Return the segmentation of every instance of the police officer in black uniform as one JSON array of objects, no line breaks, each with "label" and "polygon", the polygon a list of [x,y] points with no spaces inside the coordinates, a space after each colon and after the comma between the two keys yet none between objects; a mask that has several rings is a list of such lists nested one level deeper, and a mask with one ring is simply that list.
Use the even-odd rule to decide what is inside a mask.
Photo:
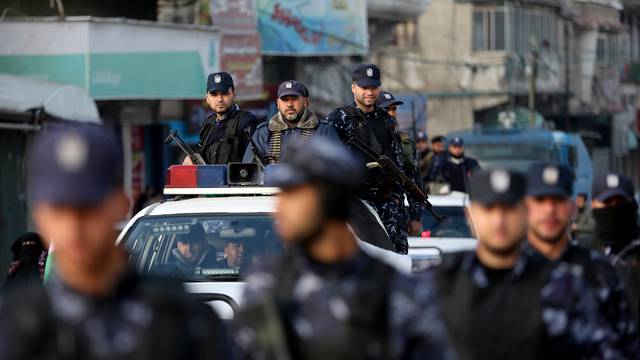
[{"label": "police officer in black uniform", "polygon": [[624,282],[633,312],[637,319],[640,314],[640,228],[638,224],[638,205],[634,197],[635,191],[633,183],[628,177],[617,173],[608,173],[595,179],[592,188],[592,212],[595,223],[595,241],[609,259]]},{"label": "police officer in black uniform", "polygon": [[526,210],[523,200],[526,189],[526,180],[523,175],[506,169],[494,169],[475,173],[469,181],[471,203],[467,213],[479,242],[475,251],[445,255],[442,264],[435,271],[440,299],[442,304],[449,333],[460,359],[489,359],[624,358],[617,342],[617,336],[609,323],[598,317],[598,306],[593,293],[570,266],[549,267],[547,261],[523,255],[521,248],[526,232]]},{"label": "police officer in black uniform", "polygon": [[[356,138],[374,150],[378,154],[387,156],[402,168],[400,146],[394,137],[395,120],[375,104],[381,87],[380,71],[375,64],[362,64],[355,67],[352,74],[352,92],[355,100],[350,104],[334,110],[327,116],[327,120],[336,130],[343,143],[348,143],[350,139]],[[364,183],[357,191],[359,196],[375,208],[382,221],[397,252],[404,254],[408,253],[408,246],[406,232],[402,216],[403,191],[400,185],[378,168],[367,169]],[[369,160],[362,154],[358,154],[363,168]]]},{"label": "police officer in black uniform", "polygon": [[[198,146],[196,151],[202,156],[207,164],[226,164],[230,162],[241,162],[249,143],[249,138],[255,130],[259,122],[252,113],[241,110],[235,102],[236,93],[233,80],[230,74],[226,72],[218,72],[209,75],[207,81],[207,90],[206,101],[213,113],[209,116],[200,133]],[[192,164],[191,159],[187,156],[182,164]]]},{"label": "police officer in black uniform", "polygon": [[28,192],[35,222],[43,239],[53,241],[55,255],[53,272],[46,284],[16,289],[5,295],[0,304],[0,359],[197,359],[228,358],[229,349],[221,323],[209,307],[189,298],[180,284],[164,280],[147,279],[133,273],[128,267],[124,250],[115,245],[114,226],[129,212],[129,202],[122,187],[122,165],[117,144],[108,132],[98,125],[52,125],[36,138],[29,160]]},{"label": "police officer in black uniform", "polygon": [[242,307],[235,324],[234,338],[243,359],[448,359],[452,357],[430,281],[419,282],[399,273],[388,265],[364,253],[360,248],[346,221],[349,216],[349,202],[354,200],[353,190],[360,184],[361,172],[358,162],[342,145],[319,138],[314,138],[296,148],[282,164],[266,175],[265,183],[280,186],[282,191],[277,197],[275,218],[278,232],[285,245],[285,254],[257,267],[248,278]]},{"label": "police officer in black uniform", "polygon": [[[423,188],[422,176],[418,167],[418,154],[415,143],[406,131],[400,131],[397,127],[397,106],[404,105],[402,101],[398,100],[389,92],[385,91],[381,91],[377,99],[377,105],[385,110],[394,120],[394,136],[396,141],[400,144],[401,150],[401,160],[405,175],[410,178],[421,188]],[[422,230],[422,218],[424,210],[424,205],[410,193],[407,193],[408,208],[404,206],[404,201],[401,207],[403,211],[401,212],[407,232],[410,236],[418,236]]]},{"label": "police officer in black uniform", "polygon": [[572,199],[574,178],[573,171],[565,166],[549,163],[535,163],[529,169],[527,178],[528,186],[525,202],[527,209],[528,226],[525,250],[532,256],[539,256],[547,259],[555,264],[569,264],[576,269],[580,269],[588,286],[594,289],[599,302],[602,316],[609,320],[612,327],[619,335],[619,347],[625,350],[627,356],[631,357],[638,352],[638,329],[629,305],[624,285],[607,259],[599,253],[574,244],[569,237],[569,229],[576,204]]},{"label": "police officer in black uniform", "polygon": [[448,152],[445,157],[439,159],[441,161],[434,161],[432,169],[430,181],[439,181],[440,178],[450,185],[450,191],[468,192],[467,185],[469,176],[475,171],[480,168],[478,161],[470,157],[465,156],[464,151],[464,142],[462,138],[458,137],[453,137],[449,142]]}]

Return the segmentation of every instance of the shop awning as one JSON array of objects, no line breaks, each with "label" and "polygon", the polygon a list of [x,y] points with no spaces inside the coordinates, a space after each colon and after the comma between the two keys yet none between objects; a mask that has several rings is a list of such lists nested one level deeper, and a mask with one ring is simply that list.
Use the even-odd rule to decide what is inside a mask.
[{"label": "shop awning", "polygon": [[125,19],[82,17],[68,17],[66,18],[31,18],[5,19],[0,25],[0,73],[23,76],[79,86],[83,88],[96,100],[126,99],[197,99],[204,97],[206,77],[208,73],[219,70],[219,33],[214,27],[208,26],[160,23]]},{"label": "shop awning", "polygon": [[101,122],[95,102],[83,89],[75,85],[57,83],[10,75],[0,74],[0,112],[11,113],[21,113],[36,109],[41,109],[49,115],[62,119],[96,123]]}]

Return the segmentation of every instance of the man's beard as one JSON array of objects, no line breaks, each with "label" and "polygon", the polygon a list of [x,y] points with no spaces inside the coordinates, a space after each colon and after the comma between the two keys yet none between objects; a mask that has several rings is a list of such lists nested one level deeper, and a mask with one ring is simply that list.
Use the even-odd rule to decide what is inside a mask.
[{"label": "man's beard", "polygon": [[536,237],[540,239],[544,242],[550,244],[556,244],[562,241],[567,232],[568,224],[565,224],[557,234],[549,236],[545,236],[540,232],[533,226],[530,227],[531,231],[535,234]]},{"label": "man's beard", "polygon": [[310,247],[320,238],[323,233],[326,226],[326,221],[323,220],[317,223],[315,227],[312,228],[308,231],[304,233],[301,233],[295,236],[296,240],[294,243],[301,248],[308,252]]},{"label": "man's beard", "polygon": [[513,246],[505,248],[499,248],[488,246],[486,246],[487,249],[494,254],[499,256],[502,257],[507,257],[516,253],[519,249],[521,245],[521,242],[517,242]]},{"label": "man's beard", "polygon": [[[297,122],[300,118],[301,113],[295,112],[295,114],[286,114],[285,112],[281,112],[281,115],[284,120],[291,122]],[[287,109],[285,111],[289,110],[291,109]]]},{"label": "man's beard", "polygon": [[356,101],[356,102],[365,107],[370,107],[374,106],[375,103],[367,104],[364,96],[361,97],[357,96],[355,97]]}]

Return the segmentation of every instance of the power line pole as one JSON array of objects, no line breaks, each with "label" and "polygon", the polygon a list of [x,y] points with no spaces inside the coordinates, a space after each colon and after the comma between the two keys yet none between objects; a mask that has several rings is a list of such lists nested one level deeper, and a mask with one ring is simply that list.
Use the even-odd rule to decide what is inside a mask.
[{"label": "power line pole", "polygon": [[531,43],[532,47],[531,54],[531,70],[529,86],[529,97],[528,101],[529,109],[529,121],[530,125],[535,125],[535,109],[536,93],[537,89],[536,84],[538,73],[539,53],[535,39],[536,38],[532,38]]}]

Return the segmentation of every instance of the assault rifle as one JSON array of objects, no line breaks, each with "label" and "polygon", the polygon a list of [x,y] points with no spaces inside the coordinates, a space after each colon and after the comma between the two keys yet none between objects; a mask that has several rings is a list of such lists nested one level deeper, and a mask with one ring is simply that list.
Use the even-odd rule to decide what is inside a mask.
[{"label": "assault rifle", "polygon": [[172,129],[169,134],[165,140],[165,144],[169,144],[174,141],[175,141],[178,146],[191,160],[194,165],[206,165],[204,158],[198,153],[194,152],[192,148],[182,140],[178,134],[176,129]]},{"label": "assault rifle", "polygon": [[347,144],[363,153],[367,158],[367,167],[372,168],[379,167],[386,174],[390,176],[401,185],[403,189],[424,204],[426,208],[436,219],[438,223],[442,222],[445,218],[434,211],[433,206],[429,201],[426,193],[410,178],[386,155],[378,155],[372,148],[365,144],[358,137],[351,137],[347,142]]}]

